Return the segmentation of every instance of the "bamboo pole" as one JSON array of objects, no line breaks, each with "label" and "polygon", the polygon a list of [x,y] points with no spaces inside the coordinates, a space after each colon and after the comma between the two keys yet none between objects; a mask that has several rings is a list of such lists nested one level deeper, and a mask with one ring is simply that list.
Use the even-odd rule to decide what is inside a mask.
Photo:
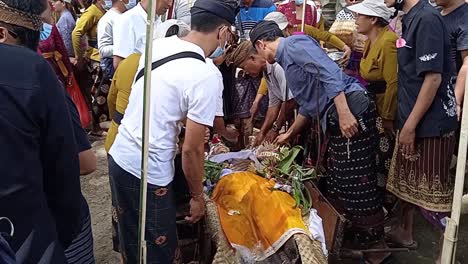
[{"label": "bamboo pole", "polygon": [[147,250],[145,237],[146,223],[147,186],[147,181],[149,149],[149,134],[150,112],[150,105],[151,83],[152,61],[153,40],[154,24],[156,14],[156,6],[157,0],[149,0],[149,6],[147,18],[146,40],[145,55],[144,86],[143,104],[142,133],[142,148],[141,169],[140,192],[139,224],[138,245],[138,264],[146,264]]},{"label": "bamboo pole", "polygon": [[301,30],[304,34],[305,32],[305,16],[306,12],[307,0],[304,0],[303,5],[302,15],[301,20]]},{"label": "bamboo pole", "polygon": [[468,137],[468,104],[466,104],[468,97],[468,78],[466,78],[464,100],[466,107],[463,107],[462,114],[461,131],[459,143],[459,147],[457,161],[456,175],[453,200],[451,217],[447,220],[447,226],[445,231],[441,262],[443,264],[450,264],[455,263],[455,256],[458,238],[459,223],[461,211],[466,164]]}]

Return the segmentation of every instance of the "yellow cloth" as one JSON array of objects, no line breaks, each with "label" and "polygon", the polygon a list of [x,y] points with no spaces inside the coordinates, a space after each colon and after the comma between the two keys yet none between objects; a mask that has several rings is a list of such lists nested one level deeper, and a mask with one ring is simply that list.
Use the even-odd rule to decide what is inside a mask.
[{"label": "yellow cloth", "polygon": [[249,172],[238,172],[224,177],[219,181],[212,195],[212,199],[216,204],[218,209],[221,225],[226,237],[233,247],[244,252],[256,253],[256,260],[261,261],[275,253],[285,242],[295,234],[300,233],[310,235],[301,217],[301,210],[295,207],[295,200],[288,194],[281,191],[272,191],[275,182],[261,177]]},{"label": "yellow cloth", "polygon": [[363,56],[360,65],[360,74],[367,82],[386,81],[386,92],[377,95],[377,106],[380,117],[389,120],[395,120],[397,109],[397,88],[398,84],[397,69],[397,50],[396,45],[397,35],[386,26],[379,35],[375,42],[371,45],[368,39],[365,44]]},{"label": "yellow cloth", "polygon": [[94,4],[92,4],[81,16],[78,20],[76,24],[75,28],[72,33],[72,40],[73,48],[75,52],[75,56],[77,59],[82,58],[88,58],[96,61],[100,61],[98,49],[92,47],[88,47],[86,51],[83,51],[82,46],[82,40],[84,36],[87,36],[89,42],[90,41],[97,42],[97,26],[99,21],[104,14],[105,13]]},{"label": "yellow cloth", "polygon": [[[138,69],[139,62],[141,55],[136,53],[131,55],[122,61],[119,66],[115,72],[108,95],[107,100],[110,118],[112,119],[116,111],[123,114],[125,111],[128,104],[130,94],[134,78]],[[112,120],[107,135],[105,142],[105,149],[108,153],[117,135],[119,125]]]},{"label": "yellow cloth", "polygon": [[263,77],[260,84],[257,94],[261,94],[265,96],[268,94],[268,85],[265,77]]},{"label": "yellow cloth", "polygon": [[[325,42],[334,47],[338,48],[339,50],[343,50],[344,46],[346,45],[343,41],[333,34],[329,32],[322,30],[318,28],[307,25],[305,25],[305,34],[310,36],[319,41],[321,41]],[[302,31],[302,26],[299,26],[299,31]]]}]

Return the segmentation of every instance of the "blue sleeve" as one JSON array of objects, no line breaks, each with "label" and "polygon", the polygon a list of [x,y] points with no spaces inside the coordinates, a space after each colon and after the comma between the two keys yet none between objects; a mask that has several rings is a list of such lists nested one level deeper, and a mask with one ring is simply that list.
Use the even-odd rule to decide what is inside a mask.
[{"label": "blue sleeve", "polygon": [[448,35],[443,35],[446,31],[442,19],[436,14],[429,13],[425,15],[421,18],[415,38],[418,41],[414,48],[416,51],[416,71],[419,76],[424,76],[426,72],[444,73],[444,68],[445,56],[449,56],[448,54],[444,54],[444,42],[443,37],[448,38]]},{"label": "blue sleeve", "polygon": [[275,5],[274,4],[269,8],[268,9],[265,15],[265,16],[269,14],[270,13],[275,12],[277,9]]},{"label": "blue sleeve", "polygon": [[74,103],[70,97],[66,94],[68,109],[69,109],[73,127],[77,149],[78,153],[91,149],[91,145],[88,138],[86,131],[83,129],[81,125],[79,113]]},{"label": "blue sleeve", "polygon": [[38,84],[43,95],[42,100],[46,111],[43,123],[41,126],[41,158],[43,166],[44,183],[44,191],[46,195],[48,206],[55,221],[58,236],[60,241],[64,247],[68,246],[80,231],[81,223],[81,194],[79,174],[79,163],[78,154],[75,141],[73,126],[65,95],[65,90],[61,85],[49,64],[44,60],[38,67]]},{"label": "blue sleeve", "polygon": [[333,62],[315,40],[307,36],[298,36],[289,41],[288,52],[293,59],[294,57],[294,62],[301,66],[305,71],[314,75],[319,74],[319,79],[329,100],[333,99],[340,93],[345,90],[346,85],[344,81],[345,75],[335,62]]},{"label": "blue sleeve", "polygon": [[303,116],[309,118],[309,119],[313,117],[311,116],[309,111],[303,106],[299,106],[298,113]]}]

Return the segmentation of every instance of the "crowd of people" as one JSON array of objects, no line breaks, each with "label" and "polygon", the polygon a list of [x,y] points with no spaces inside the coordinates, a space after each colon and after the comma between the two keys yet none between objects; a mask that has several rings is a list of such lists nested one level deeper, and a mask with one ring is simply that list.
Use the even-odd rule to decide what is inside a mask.
[{"label": "crowd of people", "polygon": [[[455,182],[450,170],[460,131],[459,124],[468,69],[468,4],[461,0],[380,0],[346,1],[346,6],[338,13],[329,30],[320,1],[288,0],[277,2],[266,0],[157,0],[154,27],[151,78],[146,228],[147,263],[170,263],[180,261],[176,225],[176,200],[185,196],[190,206],[187,222],[197,223],[205,214],[203,185],[205,146],[214,135],[236,150],[272,142],[276,144],[300,144],[309,149],[304,162],[321,169],[324,194],[336,210],[352,223],[344,235],[346,247],[362,249],[386,249],[393,246],[417,249],[418,245],[413,236],[414,215],[417,211],[443,235],[445,219],[450,213]],[[0,54],[4,62],[0,66],[0,156],[8,165],[0,168],[0,257],[0,263],[95,263],[90,210],[80,188],[80,175],[87,175],[96,170],[96,159],[90,141],[105,139],[112,203],[113,250],[120,253],[122,263],[136,263],[138,258],[138,234],[143,122],[145,54],[149,0],[0,0]],[[366,254],[366,263],[389,263],[390,252]],[[389,217],[396,217],[389,232],[384,232],[384,224]],[[15,233],[9,237],[12,224]]]}]

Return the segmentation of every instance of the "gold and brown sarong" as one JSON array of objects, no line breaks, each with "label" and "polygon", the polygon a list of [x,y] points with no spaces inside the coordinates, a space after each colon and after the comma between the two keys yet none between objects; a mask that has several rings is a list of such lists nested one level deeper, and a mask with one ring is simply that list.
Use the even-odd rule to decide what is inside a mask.
[{"label": "gold and brown sarong", "polygon": [[415,154],[405,157],[399,148],[398,135],[387,184],[387,190],[401,199],[424,209],[434,212],[450,212],[451,208],[454,188],[454,175],[449,174],[450,165],[455,146],[455,132],[450,132],[439,137],[421,138],[416,138]]}]

